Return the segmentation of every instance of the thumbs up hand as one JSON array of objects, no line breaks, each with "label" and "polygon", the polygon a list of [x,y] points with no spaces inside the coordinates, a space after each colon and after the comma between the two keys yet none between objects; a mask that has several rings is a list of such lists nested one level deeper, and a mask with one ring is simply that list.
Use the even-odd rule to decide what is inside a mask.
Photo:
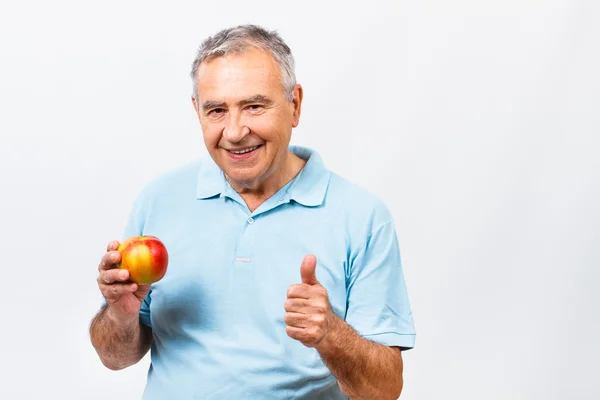
[{"label": "thumbs up hand", "polygon": [[314,255],[307,255],[303,260],[300,269],[302,284],[294,284],[289,287],[287,295],[287,299],[284,305],[286,312],[284,319],[288,336],[301,342],[308,347],[316,347],[328,333],[334,324],[335,315],[330,305],[326,289],[319,283],[316,277],[316,259]]}]

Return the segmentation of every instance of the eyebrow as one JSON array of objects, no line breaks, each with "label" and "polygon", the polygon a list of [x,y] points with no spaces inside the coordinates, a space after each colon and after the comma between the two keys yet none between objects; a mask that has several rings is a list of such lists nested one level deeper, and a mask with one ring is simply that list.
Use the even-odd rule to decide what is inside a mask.
[{"label": "eyebrow", "polygon": [[[241,106],[253,103],[262,103],[266,105],[270,105],[274,102],[266,96],[258,94],[245,99],[243,99],[237,102],[237,106]],[[221,108],[226,106],[226,103],[222,102],[211,101],[207,101],[203,103],[202,107],[205,111],[209,109],[216,108]]]}]

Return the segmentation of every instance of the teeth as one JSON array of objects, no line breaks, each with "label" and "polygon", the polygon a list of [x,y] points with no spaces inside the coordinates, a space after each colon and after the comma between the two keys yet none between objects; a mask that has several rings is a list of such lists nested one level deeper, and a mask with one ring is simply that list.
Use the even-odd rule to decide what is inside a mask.
[{"label": "teeth", "polygon": [[247,149],[239,151],[230,151],[234,154],[242,154],[247,153],[253,151],[259,147],[260,146],[254,146],[254,147]]}]

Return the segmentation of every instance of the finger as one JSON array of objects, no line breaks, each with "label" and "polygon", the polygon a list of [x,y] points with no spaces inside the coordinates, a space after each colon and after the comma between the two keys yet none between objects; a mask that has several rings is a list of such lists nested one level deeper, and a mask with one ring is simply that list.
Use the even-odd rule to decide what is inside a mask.
[{"label": "finger", "polygon": [[309,339],[309,335],[306,329],[292,326],[286,326],[286,332],[288,336],[296,340],[300,341],[304,341],[308,339]]},{"label": "finger", "polygon": [[310,285],[318,285],[319,283],[316,277],[316,257],[313,255],[308,255],[303,258],[300,270],[301,273],[302,283]]},{"label": "finger", "polygon": [[140,301],[144,301],[150,289],[151,285],[143,285],[139,284],[138,283],[137,288],[134,294]]},{"label": "finger", "polygon": [[284,309],[289,312],[307,313],[311,310],[310,304],[310,300],[302,298],[288,298],[284,303]]},{"label": "finger", "polygon": [[122,295],[136,292],[138,288],[137,284],[133,283],[127,283],[125,284],[121,283],[113,284],[109,285],[101,284],[100,289],[103,295],[107,300],[117,298]]},{"label": "finger", "polygon": [[98,282],[101,284],[112,284],[116,282],[118,283],[127,281],[129,278],[129,272],[126,270],[113,269],[109,270],[101,271],[98,277]]},{"label": "finger", "polygon": [[120,243],[116,240],[114,240],[110,242],[109,243],[107,246],[107,252],[117,250],[118,247]]},{"label": "finger", "polygon": [[287,297],[290,298],[297,298],[310,299],[311,297],[311,288],[309,285],[303,284],[295,284],[290,286],[287,293]]},{"label": "finger", "polygon": [[311,322],[306,314],[303,314],[291,312],[287,312],[284,316],[284,321],[288,327],[304,328],[309,327]]},{"label": "finger", "polygon": [[107,251],[102,258],[98,268],[99,271],[106,270],[108,270],[116,267],[116,265],[120,262],[121,258],[121,254],[117,251],[116,250],[114,251]]},{"label": "finger", "polygon": [[311,300],[296,298],[291,298],[286,300],[284,304],[284,309],[288,312],[292,312],[302,314],[309,316],[315,320],[316,322],[320,322],[322,318],[326,315],[329,309],[327,301],[321,298],[311,299]]}]

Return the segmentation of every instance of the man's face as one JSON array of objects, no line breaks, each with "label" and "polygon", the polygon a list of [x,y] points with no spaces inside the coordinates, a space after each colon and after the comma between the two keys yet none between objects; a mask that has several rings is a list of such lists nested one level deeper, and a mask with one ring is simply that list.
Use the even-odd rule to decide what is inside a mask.
[{"label": "man's face", "polygon": [[258,187],[279,171],[283,171],[292,129],[298,125],[302,95],[302,88],[297,84],[294,94],[294,99],[291,103],[287,101],[281,81],[281,75],[278,65],[268,52],[253,48],[243,53],[224,57],[218,57],[203,63],[197,73],[197,102],[193,100],[200,122],[206,147],[211,156],[234,185],[247,188]]}]

